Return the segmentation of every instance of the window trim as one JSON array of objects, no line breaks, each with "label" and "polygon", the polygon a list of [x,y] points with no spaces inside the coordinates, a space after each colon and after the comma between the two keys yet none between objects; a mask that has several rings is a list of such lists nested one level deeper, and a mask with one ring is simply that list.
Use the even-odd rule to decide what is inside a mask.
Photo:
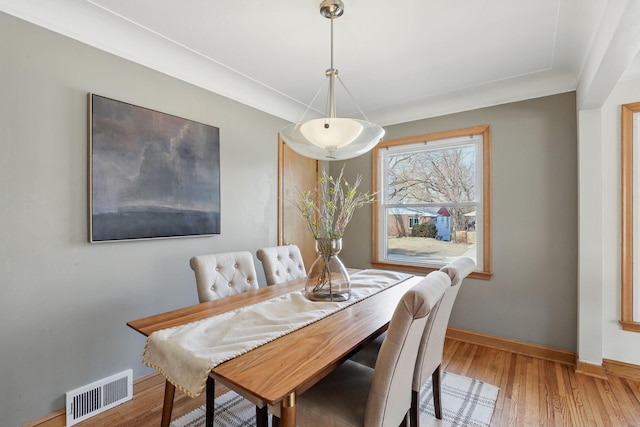
[{"label": "window trim", "polygon": [[634,113],[640,113],[640,103],[632,103],[621,106],[621,313],[620,323],[623,330],[636,332],[640,332],[640,322],[634,321],[634,210],[634,146]]},{"label": "window trim", "polygon": [[[482,147],[482,178],[483,186],[482,190],[483,204],[482,208],[483,214],[483,240],[482,244],[483,256],[483,264],[478,271],[472,272],[468,277],[488,280],[492,275],[491,236],[491,152],[490,125],[481,125],[468,128],[440,132],[380,142],[373,150],[372,161],[372,184],[378,189],[382,171],[379,170],[380,151],[394,146],[411,144],[472,135],[482,135],[483,140]],[[372,205],[372,254],[371,263],[373,267],[386,269],[407,271],[426,274],[437,269],[432,267],[398,264],[379,259],[378,252],[379,239],[378,228],[380,204],[377,198]]]}]

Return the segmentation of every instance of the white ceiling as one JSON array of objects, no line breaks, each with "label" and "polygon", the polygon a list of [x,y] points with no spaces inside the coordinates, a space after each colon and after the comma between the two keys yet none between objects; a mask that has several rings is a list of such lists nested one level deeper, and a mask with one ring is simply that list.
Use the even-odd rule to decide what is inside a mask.
[{"label": "white ceiling", "polygon": [[[335,42],[335,66],[359,106],[371,120],[385,125],[496,104],[575,90],[600,39],[607,30],[615,32],[617,21],[624,13],[617,4],[628,2],[616,0],[410,0],[389,3],[378,0],[345,0],[345,14],[334,22]],[[325,70],[330,66],[330,21],[319,14],[319,0],[280,0],[273,2],[250,0],[217,1],[209,0],[0,0],[0,10],[104,50],[221,94],[290,121],[297,121],[324,81]],[[354,114],[358,109],[338,91],[337,107],[339,115]],[[633,50],[633,57],[640,46],[637,40],[626,40]],[[325,91],[322,91],[316,108],[323,111]],[[637,74],[640,67],[627,63],[624,68]]]}]

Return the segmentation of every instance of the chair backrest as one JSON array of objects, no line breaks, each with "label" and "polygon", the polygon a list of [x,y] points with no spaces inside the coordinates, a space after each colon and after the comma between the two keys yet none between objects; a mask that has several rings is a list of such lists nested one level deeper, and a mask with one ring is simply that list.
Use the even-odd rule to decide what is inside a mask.
[{"label": "chair backrest", "polygon": [[259,249],[256,254],[257,257],[262,263],[267,283],[267,285],[272,285],[285,282],[292,280],[306,277],[306,271],[300,250],[297,245],[284,245]]},{"label": "chair backrest", "polygon": [[[455,260],[440,269],[439,274],[447,274],[451,281],[451,285],[446,291],[440,303],[434,309],[428,321],[423,335],[421,339],[414,376],[413,387],[413,391],[419,391],[421,387],[441,363],[443,354],[445,337],[452,309],[463,279],[474,270],[476,263],[470,258],[463,257]],[[432,271],[429,275],[436,273]]]},{"label": "chair backrest", "polygon": [[259,288],[252,254],[247,251],[242,251],[195,256],[190,259],[190,265],[195,274],[199,302],[204,302],[226,297],[232,295]]},{"label": "chair backrest", "polygon": [[371,388],[369,392],[365,413],[364,426],[398,426],[404,418],[411,406],[411,389],[416,358],[418,353],[419,343],[432,309],[438,304],[451,282],[449,276],[440,272],[426,277],[404,295],[394,312],[376,362]]}]

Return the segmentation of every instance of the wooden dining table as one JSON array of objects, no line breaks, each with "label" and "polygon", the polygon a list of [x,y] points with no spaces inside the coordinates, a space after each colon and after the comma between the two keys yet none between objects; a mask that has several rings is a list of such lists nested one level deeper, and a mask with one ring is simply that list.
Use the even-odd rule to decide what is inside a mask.
[{"label": "wooden dining table", "polygon": [[[267,343],[214,367],[211,371],[213,378],[251,401],[280,406],[281,427],[296,427],[296,396],[302,394],[354,354],[364,345],[386,330],[396,306],[406,291],[419,282],[421,277],[412,276],[405,280],[359,301],[313,323]],[[247,292],[128,322],[128,326],[148,337],[155,331],[183,325],[268,300],[287,293],[304,288],[304,278]],[[176,386],[166,381],[161,426],[169,427]],[[208,387],[207,412],[212,411],[213,398]]]}]

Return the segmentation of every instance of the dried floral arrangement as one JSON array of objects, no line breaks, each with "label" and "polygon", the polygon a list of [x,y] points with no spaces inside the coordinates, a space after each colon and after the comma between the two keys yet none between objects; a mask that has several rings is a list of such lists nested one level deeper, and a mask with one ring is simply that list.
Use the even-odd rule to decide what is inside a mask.
[{"label": "dried floral arrangement", "polygon": [[358,175],[354,184],[349,184],[344,177],[344,165],[336,179],[323,169],[319,182],[319,189],[309,190],[299,190],[296,196],[291,199],[305,220],[308,229],[316,239],[321,238],[341,238],[356,209],[374,201],[374,194],[366,192],[357,192],[362,180],[362,176]]}]

